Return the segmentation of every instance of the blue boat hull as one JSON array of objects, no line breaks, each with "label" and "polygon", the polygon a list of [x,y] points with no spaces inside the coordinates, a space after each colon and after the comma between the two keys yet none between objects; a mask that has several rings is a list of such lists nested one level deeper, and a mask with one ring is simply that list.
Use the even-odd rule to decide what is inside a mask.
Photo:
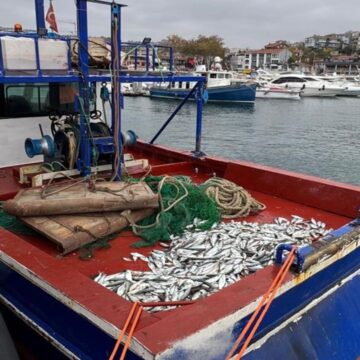
[{"label": "blue boat hull", "polygon": [[[215,87],[207,88],[208,98],[207,102],[219,102],[242,103],[253,103],[255,100],[256,90],[256,86],[251,84],[251,85],[228,86],[220,87]],[[152,88],[150,91],[150,96],[154,98],[184,99],[190,90],[183,89],[171,89]],[[194,101],[194,95],[190,98]]]},{"label": "blue boat hull", "polygon": [[289,324],[267,340],[261,347],[249,353],[245,360],[272,359],[303,360],[301,359],[353,360],[358,359],[360,355],[360,342],[358,336],[360,333],[360,323],[359,319],[360,299],[358,295],[360,287],[360,277],[357,275],[311,309],[305,314]]},{"label": "blue boat hull", "polygon": [[[303,359],[355,359],[354,355],[360,354],[360,342],[357,337],[360,332],[360,299],[358,295],[360,288],[360,278],[356,276],[335,291],[306,313],[302,314],[300,322],[292,322],[272,336],[258,348],[245,355],[244,359],[277,359],[282,358],[298,360]],[[37,330],[52,337],[52,345],[66,349],[66,353],[81,359],[103,359],[108,357],[115,340],[91,322],[75,312],[71,307],[60,302],[9,267],[0,261],[0,298],[17,316],[26,317],[31,324],[36,325]],[[258,330],[254,339],[261,342],[262,338],[292,316],[296,316],[304,307],[338,284],[341,280],[359,270],[360,264],[360,247],[277,297]],[[161,360],[188,359],[199,358],[204,355],[204,349],[215,349],[207,352],[207,359],[223,360],[227,353],[251,315],[251,313],[232,323],[231,328],[223,329],[219,327],[218,331],[200,345],[190,348],[185,344],[175,344],[169,353],[157,354]],[[214,348],[214,337],[221,339],[222,347]],[[141,358],[130,351],[126,359],[138,359]]]}]

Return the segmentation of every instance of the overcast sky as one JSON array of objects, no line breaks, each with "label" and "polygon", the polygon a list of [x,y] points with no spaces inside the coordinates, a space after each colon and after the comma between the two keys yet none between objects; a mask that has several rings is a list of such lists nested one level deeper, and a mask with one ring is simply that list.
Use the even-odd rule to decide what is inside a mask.
[{"label": "overcast sky", "polygon": [[[340,33],[349,30],[360,30],[359,12],[360,8],[360,0],[216,0],[129,0],[122,3],[129,5],[123,11],[123,40],[140,40],[145,36],[149,36],[155,41],[160,40],[171,34],[177,34],[186,38],[194,37],[199,34],[210,35],[218,35],[224,39],[227,47],[244,47],[259,48],[271,41],[282,39],[292,41],[300,41],[313,34]],[[0,26],[11,26],[16,22],[22,23],[24,28],[35,28],[34,0],[0,0]],[[109,8],[103,5],[89,4],[89,31],[91,35],[109,35]],[[59,31],[70,32],[75,26],[66,22],[75,22],[75,9],[74,0],[53,0]],[[44,0],[46,12],[48,5],[48,0]]]}]

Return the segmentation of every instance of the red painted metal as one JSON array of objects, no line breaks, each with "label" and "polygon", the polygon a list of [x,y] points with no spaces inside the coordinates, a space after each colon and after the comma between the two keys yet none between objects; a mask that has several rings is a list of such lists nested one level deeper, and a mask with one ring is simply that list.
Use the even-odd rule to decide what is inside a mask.
[{"label": "red painted metal", "polygon": [[195,301],[190,301],[183,300],[185,301],[169,301],[157,302],[153,302],[139,303],[144,307],[148,307],[165,306],[174,306],[189,305],[195,303]]},{"label": "red painted metal", "polygon": [[[246,217],[247,221],[268,222],[279,216],[288,217],[294,214],[323,221],[330,227],[337,228],[343,225],[356,215],[357,207],[360,203],[360,188],[313,177],[244,162],[230,161],[216,157],[195,158],[188,153],[162,147],[140,143],[133,153],[136,158],[148,158],[152,166],[152,175],[190,175],[195,182],[201,182],[214,174],[236,182],[248,189],[260,201],[266,204],[267,209],[256,216]],[[133,251],[132,244],[139,239],[127,230],[111,242],[111,248],[96,250],[95,256],[87,261],[80,260],[78,251],[61,258],[52,244],[42,237],[19,236],[0,229],[0,250],[51,286],[102,319],[122,328],[132,304],[94,282],[91,277],[99,272],[114,273],[125,269],[140,270],[148,270],[144,261],[128,262],[123,259]],[[181,339],[242,308],[264,294],[276,275],[277,266],[269,266],[214,294],[189,305],[165,312],[153,314],[144,312],[134,336],[154,354],[167,349],[174,341]],[[0,199],[12,197],[20,188],[12,168],[0,169]],[[136,251],[146,255],[159,245],[150,248],[136,249]],[[289,273],[284,281],[293,279]]]}]

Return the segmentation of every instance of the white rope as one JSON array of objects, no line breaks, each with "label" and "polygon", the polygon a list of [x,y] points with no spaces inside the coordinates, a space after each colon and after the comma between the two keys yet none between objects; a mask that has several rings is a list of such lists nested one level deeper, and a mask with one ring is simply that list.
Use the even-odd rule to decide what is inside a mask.
[{"label": "white rope", "polygon": [[204,184],[206,194],[215,200],[216,204],[222,215],[222,218],[227,218],[229,219],[248,216],[249,214],[253,214],[265,209],[266,206],[252,197],[244,188],[228,180],[214,177],[207,180]]}]

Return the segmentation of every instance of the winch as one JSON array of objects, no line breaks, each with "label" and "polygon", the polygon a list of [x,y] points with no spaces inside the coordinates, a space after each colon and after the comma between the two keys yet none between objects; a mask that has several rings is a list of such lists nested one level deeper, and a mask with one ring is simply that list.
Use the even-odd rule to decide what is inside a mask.
[{"label": "winch", "polygon": [[[41,138],[37,139],[27,138],[25,141],[25,151],[28,157],[32,158],[37,155],[43,155],[45,163],[54,164],[61,164],[60,166],[70,170],[75,168],[79,168],[78,163],[81,139],[80,130],[80,115],[75,113],[66,115],[61,115],[53,113],[49,115],[52,136],[48,135],[44,135],[41,125],[39,125],[41,134]],[[90,118],[88,124],[88,132],[90,140],[91,154],[91,166],[109,164],[113,162],[114,152],[114,143],[110,128],[106,122],[102,120],[102,114],[100,110],[95,110],[90,113]],[[123,146],[128,146],[135,145],[137,141],[137,136],[133,131],[121,132],[122,142]]]}]

